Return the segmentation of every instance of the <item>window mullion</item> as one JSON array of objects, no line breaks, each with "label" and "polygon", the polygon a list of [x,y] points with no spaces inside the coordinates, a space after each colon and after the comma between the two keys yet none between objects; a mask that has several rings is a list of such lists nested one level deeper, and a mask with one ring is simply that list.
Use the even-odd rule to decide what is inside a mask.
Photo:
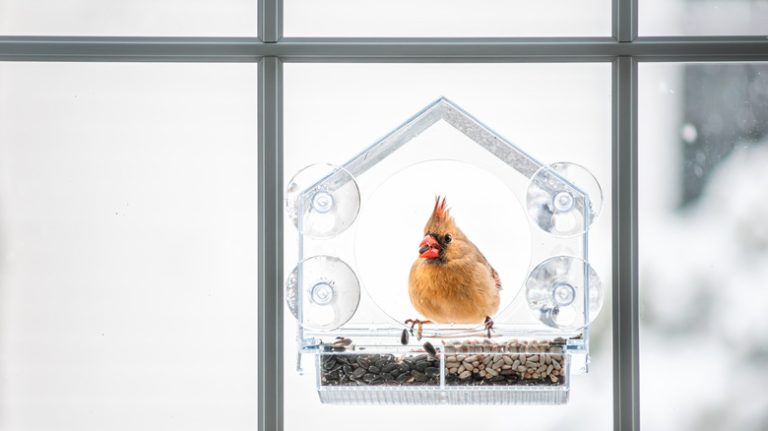
[{"label": "window mullion", "polygon": [[278,42],[282,39],[283,17],[283,0],[258,0],[259,19],[258,30],[259,39],[263,42],[270,43]]},{"label": "window mullion", "polygon": [[282,430],[283,422],[283,224],[282,202],[283,198],[282,104],[282,64],[278,57],[264,57],[259,66],[259,112],[258,173],[259,177],[258,295],[259,324],[258,333],[258,418],[260,431]]},{"label": "window mullion", "polygon": [[612,16],[613,22],[612,30],[614,39],[619,42],[632,42],[638,37],[638,0],[613,0],[612,4],[613,12]]},{"label": "window mullion", "polygon": [[639,431],[639,391],[638,294],[638,215],[637,160],[637,60],[630,56],[621,56],[616,59],[613,66],[613,153],[612,157],[613,209],[613,291],[613,316],[614,422],[616,430]]}]

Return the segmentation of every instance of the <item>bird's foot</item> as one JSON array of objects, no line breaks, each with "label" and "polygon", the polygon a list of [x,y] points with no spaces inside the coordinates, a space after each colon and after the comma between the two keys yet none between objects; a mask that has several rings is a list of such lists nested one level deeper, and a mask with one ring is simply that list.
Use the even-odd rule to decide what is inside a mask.
[{"label": "bird's foot", "polygon": [[491,317],[487,315],[484,321],[484,325],[487,332],[487,338],[491,339],[491,334],[493,329],[494,323]]},{"label": "bird's foot", "polygon": [[426,324],[433,323],[428,320],[408,319],[403,323],[410,324],[410,332],[412,335],[415,327],[417,327],[416,335],[418,341],[422,338],[423,325]]}]

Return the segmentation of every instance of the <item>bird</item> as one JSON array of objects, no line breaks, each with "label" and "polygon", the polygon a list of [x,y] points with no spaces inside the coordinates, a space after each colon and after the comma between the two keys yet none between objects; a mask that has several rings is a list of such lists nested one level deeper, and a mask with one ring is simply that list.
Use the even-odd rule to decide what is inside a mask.
[{"label": "bird", "polygon": [[499,275],[475,244],[458,227],[447,206],[446,198],[437,195],[432,213],[424,228],[424,236],[418,248],[419,255],[411,267],[408,284],[410,300],[417,312],[425,316],[428,320],[409,319],[404,322],[411,325],[409,332],[413,333],[414,326],[418,326],[417,337],[421,338],[423,324],[432,323],[460,323],[467,324],[484,322],[488,338],[490,338],[493,321],[490,317],[497,312],[500,302],[501,281]]}]

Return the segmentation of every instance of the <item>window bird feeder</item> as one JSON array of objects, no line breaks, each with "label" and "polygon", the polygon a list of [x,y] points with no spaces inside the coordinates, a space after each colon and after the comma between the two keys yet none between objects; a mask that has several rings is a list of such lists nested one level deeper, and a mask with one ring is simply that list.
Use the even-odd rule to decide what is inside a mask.
[{"label": "window bird feeder", "polygon": [[[588,232],[602,204],[602,193],[596,179],[582,166],[566,162],[545,165],[503,138],[446,98],[440,98],[341,166],[313,165],[298,172],[286,187],[286,216],[297,227],[297,265],[287,278],[285,298],[298,323],[297,341],[300,355],[313,355],[319,399],[328,403],[400,403],[407,404],[468,403],[491,404],[562,404],[568,401],[572,373],[587,373],[589,350],[589,325],[602,307],[603,294],[597,274],[588,262]],[[491,326],[482,321],[411,324],[405,321],[429,319],[417,312],[409,295],[409,274],[427,218],[434,209],[436,195],[446,196],[457,223],[495,269],[501,288]],[[457,290],[468,286],[448,286]]]}]

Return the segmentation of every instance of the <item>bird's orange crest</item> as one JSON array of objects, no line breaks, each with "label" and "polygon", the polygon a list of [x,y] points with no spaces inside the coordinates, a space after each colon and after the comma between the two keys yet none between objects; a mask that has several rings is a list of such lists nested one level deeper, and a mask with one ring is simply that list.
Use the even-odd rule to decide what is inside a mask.
[{"label": "bird's orange crest", "polygon": [[437,196],[436,199],[432,214],[425,227],[425,233],[430,233],[443,234],[457,230],[457,229],[447,207],[446,198],[444,197]]},{"label": "bird's orange crest", "polygon": [[433,209],[432,218],[436,221],[440,221],[444,220],[449,217],[449,215],[445,197],[438,196],[436,198],[435,205]]}]

